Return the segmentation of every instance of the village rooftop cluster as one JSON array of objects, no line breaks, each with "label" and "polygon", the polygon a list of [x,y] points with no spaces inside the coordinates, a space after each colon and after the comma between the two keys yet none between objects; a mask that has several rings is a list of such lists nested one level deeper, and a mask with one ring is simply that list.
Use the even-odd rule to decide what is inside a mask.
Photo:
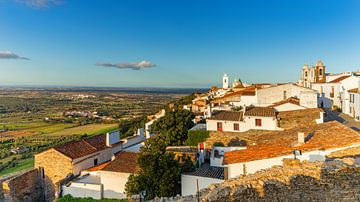
[{"label": "village rooftop cluster", "polygon": [[[327,73],[326,68],[322,61],[317,61],[315,66],[304,65],[300,70],[301,76],[299,82],[275,84],[266,83],[248,84],[237,79],[231,84],[227,73],[222,77],[222,87],[213,87],[207,92],[197,94],[190,104],[183,105],[183,109],[190,110],[196,115],[194,121],[195,125],[190,131],[206,131],[211,135],[208,139],[194,147],[186,146],[168,147],[167,151],[179,155],[190,156],[198,166],[194,172],[181,174],[181,196],[196,195],[198,190],[226,180],[236,178],[278,165],[282,165],[284,159],[294,158],[304,161],[324,161],[329,153],[353,147],[360,146],[360,137],[357,131],[331,118],[329,114],[336,110],[346,115],[354,121],[360,121],[360,77],[357,72],[347,72],[336,74]],[[55,147],[35,155],[35,168],[40,169],[44,181],[46,198],[56,198],[69,194],[75,197],[91,197],[95,199],[111,198],[122,199],[126,198],[125,185],[130,175],[135,174],[138,169],[136,158],[144,142],[156,135],[151,133],[151,125],[166,114],[164,108],[150,118],[143,128],[139,128],[137,133],[130,137],[124,138],[116,131]]]}]

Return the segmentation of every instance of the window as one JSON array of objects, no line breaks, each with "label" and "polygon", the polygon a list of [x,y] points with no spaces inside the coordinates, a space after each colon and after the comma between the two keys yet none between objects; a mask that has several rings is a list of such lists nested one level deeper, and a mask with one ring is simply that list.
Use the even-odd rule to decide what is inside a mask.
[{"label": "window", "polygon": [[306,70],[305,75],[306,78],[308,76],[308,72]]},{"label": "window", "polygon": [[238,123],[234,123],[234,131],[239,131],[239,124]]},{"label": "window", "polygon": [[334,87],[332,86],[331,88],[330,97],[333,98],[334,98]]},{"label": "window", "polygon": [[222,122],[217,122],[217,129],[218,131],[222,131]]},{"label": "window", "polygon": [[262,126],[262,120],[260,119],[255,119],[255,126]]},{"label": "window", "polygon": [[98,159],[94,159],[94,165],[98,165]]},{"label": "window", "polygon": [[287,92],[285,91],[283,91],[283,98],[284,100],[287,99]]},{"label": "window", "polygon": [[214,158],[220,158],[220,155],[218,150],[214,150]]},{"label": "window", "polygon": [[322,76],[322,69],[319,70],[319,75]]}]

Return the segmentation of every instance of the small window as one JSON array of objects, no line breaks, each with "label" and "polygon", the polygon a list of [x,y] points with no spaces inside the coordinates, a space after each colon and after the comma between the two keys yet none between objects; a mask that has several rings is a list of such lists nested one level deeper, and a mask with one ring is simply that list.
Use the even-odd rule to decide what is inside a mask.
[{"label": "small window", "polygon": [[94,165],[98,165],[98,159],[94,159]]},{"label": "small window", "polygon": [[234,131],[239,131],[239,124],[238,123],[234,123]]},{"label": "small window", "polygon": [[284,100],[287,99],[287,91],[283,91],[283,98]]},{"label": "small window", "polygon": [[319,75],[322,76],[322,69],[319,70]]},{"label": "small window", "polygon": [[255,126],[262,126],[262,120],[260,119],[255,119]]},{"label": "small window", "polygon": [[218,150],[214,150],[214,157],[216,158],[220,158],[220,155]]}]

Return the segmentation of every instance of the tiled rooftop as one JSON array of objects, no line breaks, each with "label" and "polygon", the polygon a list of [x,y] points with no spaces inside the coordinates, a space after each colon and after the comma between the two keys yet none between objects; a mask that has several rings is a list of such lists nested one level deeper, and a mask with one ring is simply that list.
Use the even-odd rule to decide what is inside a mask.
[{"label": "tiled rooftop", "polygon": [[351,76],[349,75],[345,75],[347,76],[341,76],[329,82],[332,83],[337,83]]},{"label": "tiled rooftop", "polygon": [[[339,148],[349,146],[356,144],[360,144],[360,137],[357,132],[338,122],[333,121],[329,122],[300,128],[289,129],[291,130],[279,131],[273,132],[259,136],[255,145],[249,145],[247,149],[243,150],[228,152],[225,153],[224,164],[229,164],[238,163],[271,158],[292,154],[293,150],[298,149],[304,152],[317,150]],[[292,146],[293,143],[297,141],[298,132],[303,132],[306,134],[313,134],[303,145],[297,146]]]},{"label": "tiled rooftop", "polygon": [[211,120],[216,120],[233,121],[242,121],[243,115],[242,117],[243,113],[242,112],[232,111],[218,110],[220,111],[214,111],[212,114],[211,118],[208,119]]},{"label": "tiled rooftop", "polygon": [[60,146],[54,147],[54,149],[69,157],[73,159],[79,158],[108,148],[106,144],[106,134],[102,134],[104,135],[99,135],[87,138],[82,140],[70,142]]},{"label": "tiled rooftop", "polygon": [[275,117],[276,115],[274,108],[270,107],[250,107],[252,108],[247,108],[245,112],[245,116],[251,116],[268,117]]},{"label": "tiled rooftop", "polygon": [[219,179],[224,179],[224,168],[220,167],[214,167],[204,166],[200,168],[199,167],[196,171],[189,173],[185,173],[185,175],[190,175],[203,177]]},{"label": "tiled rooftop", "polygon": [[129,152],[120,152],[115,155],[115,159],[109,162],[110,163],[100,170],[106,171],[117,172],[130,173],[134,173],[139,169],[137,163],[137,159],[138,155],[137,153]]},{"label": "tiled rooftop", "polygon": [[294,97],[290,97],[290,98],[277,102],[273,103],[270,107],[274,107],[279,106],[283,104],[289,103],[297,105],[300,105],[300,101],[299,99]]}]

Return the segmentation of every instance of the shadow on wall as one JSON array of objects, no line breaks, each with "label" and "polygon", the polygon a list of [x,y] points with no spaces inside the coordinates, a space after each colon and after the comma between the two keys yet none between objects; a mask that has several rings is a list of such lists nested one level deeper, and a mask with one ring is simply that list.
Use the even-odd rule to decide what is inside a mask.
[{"label": "shadow on wall", "polygon": [[[259,179],[251,176],[245,183],[240,183],[236,184],[236,180],[231,187],[229,184],[223,185],[219,185],[212,189],[205,189],[201,196],[207,201],[360,201],[360,189],[358,188],[360,185],[360,168],[356,168],[355,166],[339,166],[334,169],[329,169],[330,164],[326,166],[319,167],[318,171],[313,171],[308,176],[306,173],[294,175],[287,175],[289,180],[283,180],[287,177],[280,176],[276,179],[268,179],[274,176],[270,173],[262,173],[266,175]],[[255,181],[258,183],[250,185],[249,181]],[[289,169],[287,174],[292,173],[293,169]]]}]

